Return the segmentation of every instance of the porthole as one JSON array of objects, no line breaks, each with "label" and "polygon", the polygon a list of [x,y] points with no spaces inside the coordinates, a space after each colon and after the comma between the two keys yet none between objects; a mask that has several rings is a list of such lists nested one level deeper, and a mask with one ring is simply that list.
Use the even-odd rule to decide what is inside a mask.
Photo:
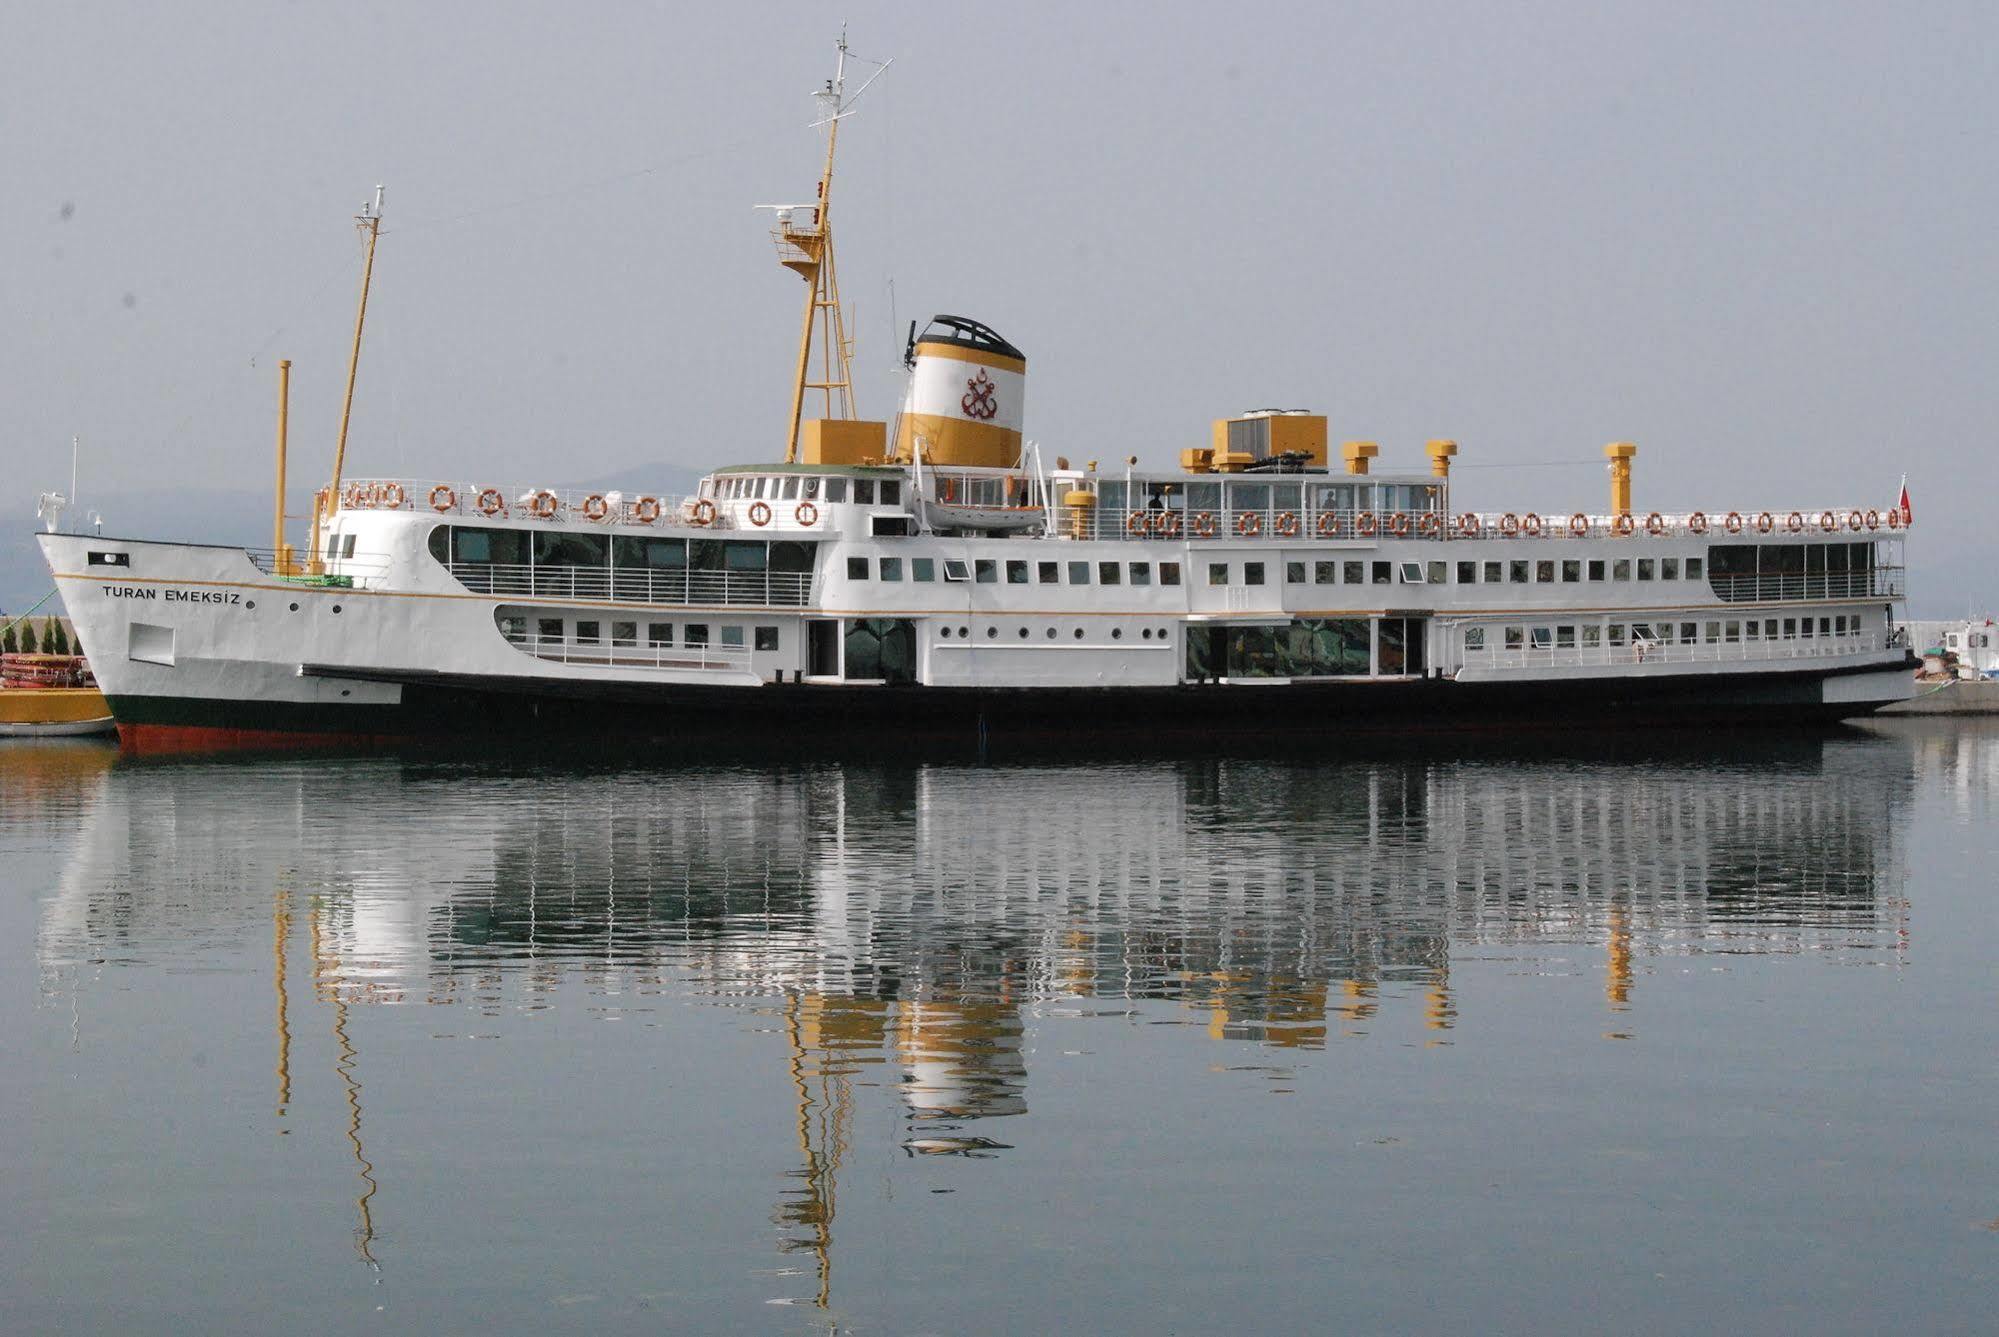
[{"label": "porthole", "polygon": [[1164,628],[1158,629],[1158,638],[1164,640],[1168,638],[1168,629]]},{"label": "porthole", "polygon": [[1018,636],[1022,639],[1026,639],[1029,635],[1029,629],[1023,625],[1018,631]]},{"label": "porthole", "polygon": [[1073,634],[1075,639],[1079,640],[1083,639],[1084,635],[1083,629],[1079,627],[1075,629]]},{"label": "porthole", "polygon": [[1122,638],[1122,628],[1113,628],[1111,633],[1113,640]]},{"label": "porthole", "polygon": [[940,629],[940,637],[944,639],[949,639],[952,633],[951,628],[945,627]]},{"label": "porthole", "polygon": [[1056,638],[1057,632],[1055,628],[1049,627],[1046,631],[1046,637],[1051,640]]},{"label": "porthole", "polygon": [[1151,639],[1153,633],[1150,628],[1142,629],[1142,639]]},{"label": "porthole", "polygon": [[331,612],[336,615],[341,613],[342,609],[341,605],[336,604],[331,607]]},{"label": "porthole", "polygon": [[969,628],[960,625],[957,633],[959,638],[962,639],[969,637]]},{"label": "porthole", "polygon": [[997,627],[989,627],[987,633],[989,639],[995,639],[998,634]]},{"label": "porthole", "polygon": [[256,606],[255,600],[248,600],[245,604],[246,610],[254,610]]},{"label": "porthole", "polygon": [[299,605],[295,602],[289,603],[289,611],[295,612],[299,610]]}]

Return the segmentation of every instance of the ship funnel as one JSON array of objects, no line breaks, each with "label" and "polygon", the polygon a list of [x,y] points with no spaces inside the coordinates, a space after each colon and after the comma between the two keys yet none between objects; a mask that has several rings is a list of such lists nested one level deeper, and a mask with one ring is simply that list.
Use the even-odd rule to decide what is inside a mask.
[{"label": "ship funnel", "polygon": [[1025,371],[1025,355],[986,325],[963,317],[938,314],[912,343],[906,360],[910,367],[908,388],[895,443],[895,459],[909,463],[919,448],[925,464],[1011,468],[1021,457]]}]

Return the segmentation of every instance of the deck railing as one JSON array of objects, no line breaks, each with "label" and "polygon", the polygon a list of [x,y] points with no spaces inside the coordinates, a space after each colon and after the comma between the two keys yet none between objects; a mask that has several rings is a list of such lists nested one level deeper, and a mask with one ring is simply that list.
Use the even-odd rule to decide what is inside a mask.
[{"label": "deck railing", "polygon": [[1485,670],[1530,669],[1553,667],[1600,667],[1622,665],[1674,663],[1693,664],[1814,660],[1876,654],[1889,647],[1888,637],[1880,632],[1807,638],[1742,640],[1716,643],[1648,641],[1618,645],[1534,648],[1531,644],[1515,648],[1493,647],[1457,650],[1455,657],[1461,668]]},{"label": "deck railing", "polygon": [[1901,566],[1879,566],[1869,569],[1840,572],[1716,574],[1710,568],[1708,580],[1717,597],[1727,603],[1808,601],[1859,598],[1902,598],[1905,594],[1905,568]]},{"label": "deck railing", "polygon": [[693,515],[695,500],[666,494],[638,494],[612,490],[589,492],[538,487],[508,488],[447,480],[352,480],[342,488],[340,504],[343,509],[427,512],[442,516],[467,516],[488,519],[588,522],[609,525],[648,525],[685,520]]},{"label": "deck railing", "polygon": [[639,604],[798,607],[810,602],[812,579],[811,573],[591,567],[453,562],[447,568],[465,589],[480,593],[577,601],[610,601]]},{"label": "deck railing", "polygon": [[523,633],[507,635],[508,642],[524,653],[548,662],[624,669],[746,671],[750,670],[750,652],[746,649],[709,646],[673,646],[632,639],[615,639],[593,642]]},{"label": "deck railing", "polygon": [[1068,538],[1152,540],[1333,540],[1430,539],[1440,541],[1481,538],[1558,540],[1645,537],[1706,537],[1720,542],[1735,536],[1769,536],[1825,539],[1839,536],[1886,537],[1903,528],[1900,510],[1852,509],[1783,512],[1711,512],[1543,515],[1533,512],[1478,512],[1325,510],[1305,506],[1248,510],[1181,508],[1087,510],[1058,516],[1057,532]]}]

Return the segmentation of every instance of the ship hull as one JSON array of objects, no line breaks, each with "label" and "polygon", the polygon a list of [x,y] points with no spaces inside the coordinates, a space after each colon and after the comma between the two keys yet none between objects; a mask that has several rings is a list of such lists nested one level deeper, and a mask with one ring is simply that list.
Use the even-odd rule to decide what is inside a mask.
[{"label": "ship hull", "polygon": [[1908,669],[1898,666],[1775,674],[1763,673],[1677,678],[1470,684],[1437,679],[1358,683],[1195,684],[1156,688],[966,688],[785,683],[758,687],[607,684],[522,680],[485,681],[409,672],[393,675],[397,701],[362,705],[207,697],[123,696],[110,699],[124,746],[136,754],[446,746],[473,749],[673,749],[676,755],[890,753],[963,744],[1219,747],[1238,741],[1336,751],[1345,739],[1445,734],[1570,733],[1579,729],[1736,729],[1832,725],[1905,696]]}]

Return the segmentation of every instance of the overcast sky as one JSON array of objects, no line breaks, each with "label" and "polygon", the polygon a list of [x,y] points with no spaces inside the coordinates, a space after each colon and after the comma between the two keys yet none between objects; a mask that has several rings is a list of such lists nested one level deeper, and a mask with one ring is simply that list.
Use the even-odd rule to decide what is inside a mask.
[{"label": "overcast sky", "polygon": [[[1911,553],[1918,604],[1942,613],[1993,601],[1994,310],[1999,308],[1999,5],[1977,4],[1040,5],[37,4],[0,4],[0,468],[10,545],[28,532],[36,491],[66,483],[71,433],[85,439],[85,495],[266,485],[279,357],[293,358],[294,479],[327,471],[361,265],[351,217],[378,181],[389,193],[350,446],[350,472],[526,485],[659,463],[697,469],[781,454],[801,283],[775,263],[757,203],[809,199],[821,149],[809,94],[828,73],[842,17],[857,55],[896,61],[844,129],[834,219],[845,292],[855,308],[862,413],[888,418],[899,386],[900,321],[948,310],[986,320],[1029,356],[1027,431],[1052,454],[1168,465],[1220,415],[1267,404],[1328,412],[1334,437],[1379,440],[1385,467],[1420,467],[1426,437],[1460,440],[1459,504],[1558,513],[1607,504],[1601,445],[1634,439],[1640,509],[1885,506],[1906,470],[1919,522]],[[106,528],[144,533],[145,516],[116,515]]]}]

